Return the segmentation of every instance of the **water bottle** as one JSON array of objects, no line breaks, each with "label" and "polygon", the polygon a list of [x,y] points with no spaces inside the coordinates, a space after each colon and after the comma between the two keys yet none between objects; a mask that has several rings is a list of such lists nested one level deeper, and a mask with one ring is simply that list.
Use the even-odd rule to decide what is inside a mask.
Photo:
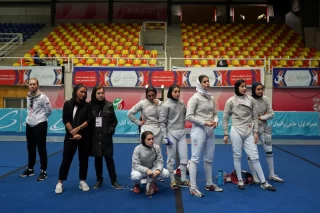
[{"label": "water bottle", "polygon": [[217,183],[218,181],[218,186],[222,186],[224,183],[224,178],[223,171],[220,169],[218,172],[218,176]]}]

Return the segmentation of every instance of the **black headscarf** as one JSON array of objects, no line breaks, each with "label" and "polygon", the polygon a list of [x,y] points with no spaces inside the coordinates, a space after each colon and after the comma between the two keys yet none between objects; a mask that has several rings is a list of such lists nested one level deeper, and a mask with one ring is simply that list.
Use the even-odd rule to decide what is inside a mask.
[{"label": "black headscarf", "polygon": [[92,92],[91,97],[91,102],[90,102],[92,106],[93,109],[98,112],[102,111],[106,103],[105,98],[104,96],[104,99],[101,101],[99,101],[96,97],[96,93],[98,89],[101,89],[101,87],[95,87]]},{"label": "black headscarf", "polygon": [[86,101],[87,95],[82,101],[81,99],[78,103],[76,100],[76,94],[79,89],[83,87],[86,88],[88,88],[82,84],[79,84],[75,85],[75,86],[72,93],[72,99],[71,97],[70,101],[72,105],[73,106],[82,107],[86,105]]},{"label": "black headscarf", "polygon": [[238,96],[242,96],[244,95],[239,92],[239,88],[242,83],[244,83],[246,82],[242,79],[240,79],[236,81],[235,84],[235,94]]},{"label": "black headscarf", "polygon": [[256,90],[257,86],[262,85],[263,87],[263,84],[259,82],[255,82],[252,86],[252,97],[255,99],[261,98],[261,96],[259,96],[256,94]]}]

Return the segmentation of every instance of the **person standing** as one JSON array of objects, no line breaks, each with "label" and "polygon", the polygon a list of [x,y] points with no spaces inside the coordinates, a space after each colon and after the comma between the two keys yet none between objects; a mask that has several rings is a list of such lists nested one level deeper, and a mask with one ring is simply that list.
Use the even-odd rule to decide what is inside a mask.
[{"label": "person standing", "polygon": [[216,107],[213,96],[208,92],[210,84],[208,77],[204,75],[200,75],[197,80],[197,84],[196,88],[197,92],[189,99],[187,107],[186,119],[192,123],[192,128],[190,133],[191,141],[191,149],[192,155],[190,161],[189,169],[190,181],[190,194],[197,197],[204,197],[204,195],[198,190],[196,182],[198,164],[200,160],[200,156],[204,153],[204,167],[206,179],[206,183],[205,190],[210,191],[222,192],[224,190],[212,182],[212,165],[214,157],[215,143],[215,139],[214,130],[218,124],[218,114],[216,110]]},{"label": "person standing", "polygon": [[[271,106],[269,99],[263,94],[264,86],[259,82],[255,82],[252,86],[252,96],[254,99],[257,106],[258,120],[258,124],[259,138],[266,154],[266,159],[269,171],[269,180],[282,183],[285,181],[274,173],[274,161],[272,147],[272,128],[268,125],[267,121],[274,118],[274,112]],[[254,178],[254,183],[259,184],[260,183],[251,161],[248,157],[248,162],[249,166]]]},{"label": "person standing", "polygon": [[245,189],[244,182],[242,178],[241,168],[241,164],[242,148],[244,147],[245,152],[249,157],[256,172],[261,182],[261,188],[270,191],[275,191],[276,189],[266,181],[259,159],[258,149],[256,144],[258,141],[258,120],[257,107],[253,98],[246,95],[246,82],[242,79],[240,79],[235,82],[235,95],[228,99],[224,108],[223,123],[224,138],[223,139],[226,144],[228,143],[228,136],[229,138],[228,129],[229,118],[231,115],[232,124],[230,132],[230,138],[232,145],[234,162],[234,166],[236,171],[238,181],[237,185],[239,189]]},{"label": "person standing", "polygon": [[103,180],[103,157],[106,163],[109,175],[111,182],[111,186],[116,189],[122,189],[122,186],[118,184],[114,160],[113,157],[113,135],[118,122],[113,108],[113,103],[106,100],[105,97],[105,89],[101,86],[97,86],[92,91],[90,104],[92,109],[92,116],[93,120],[92,123],[91,146],[91,155],[95,157],[95,166],[97,181],[93,188],[98,189],[102,186]]},{"label": "person standing", "polygon": [[78,148],[79,168],[79,180],[80,178],[79,188],[85,191],[89,191],[90,189],[86,182],[88,166],[88,160],[90,145],[91,138],[90,137],[90,122],[92,119],[92,111],[90,105],[86,102],[87,94],[87,89],[83,84],[78,84],[73,88],[72,98],[64,103],[62,116],[66,131],[64,142],[63,157],[59,172],[59,177],[58,182],[56,185],[55,193],[59,194],[63,192],[63,181],[67,180],[67,178],[69,171],[74,155]]},{"label": "person standing", "polygon": [[28,166],[25,171],[20,174],[20,177],[26,177],[34,175],[34,166],[36,162],[36,151],[38,147],[38,153],[39,153],[41,168],[40,174],[37,179],[39,181],[44,181],[47,177],[47,156],[46,141],[48,122],[48,118],[52,112],[51,105],[48,97],[43,93],[39,89],[39,81],[35,78],[30,78],[28,83],[29,91],[27,98],[27,109],[26,128],[26,132],[28,155]]}]

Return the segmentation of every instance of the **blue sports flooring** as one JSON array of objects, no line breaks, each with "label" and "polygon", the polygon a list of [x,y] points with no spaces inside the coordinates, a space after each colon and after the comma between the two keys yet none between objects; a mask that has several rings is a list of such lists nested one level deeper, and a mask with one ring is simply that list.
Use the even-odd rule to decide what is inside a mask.
[{"label": "blue sports flooring", "polygon": [[[169,178],[162,183],[158,183],[160,190],[151,199],[145,195],[143,185],[141,194],[137,195],[130,190],[133,186],[130,181],[131,161],[132,152],[136,144],[115,144],[114,148],[116,168],[118,177],[118,182],[124,185],[124,190],[116,190],[110,187],[110,181],[105,167],[104,170],[104,186],[98,190],[92,189],[88,192],[82,192],[78,187],[78,161],[76,153],[70,170],[68,179],[64,184],[64,193],[59,195],[53,193],[57,182],[59,168],[62,158],[63,143],[47,143],[48,157],[48,179],[41,182],[36,181],[39,170],[39,163],[36,164],[36,175],[32,177],[20,178],[19,175],[25,168],[27,160],[26,142],[0,142],[0,200],[1,212],[79,212],[114,212],[121,213],[128,212],[133,213],[137,212],[168,213],[180,212],[191,213],[204,213],[208,212],[217,213],[239,213],[243,212],[258,213],[266,212],[281,213],[285,212],[296,213],[306,212],[311,213],[318,213],[320,209],[317,204],[319,200],[320,183],[316,180],[320,175],[320,146],[304,146],[278,145],[274,148],[275,168],[277,174],[285,179],[285,183],[272,183],[277,189],[276,193],[262,190],[259,185],[248,185],[245,190],[239,190],[233,183],[228,183],[223,186],[225,192],[208,192],[204,190],[205,178],[202,161],[198,168],[198,187],[205,194],[205,198],[197,198],[190,195],[186,187],[176,192],[169,189]],[[215,158],[213,165],[214,177],[220,168],[229,174],[233,169],[233,161],[231,149],[231,145],[216,145]],[[95,182],[95,175],[93,158],[90,159],[87,183],[91,188]],[[262,147],[259,146],[262,166],[267,177],[268,171]],[[243,157],[243,170],[248,168],[245,157]]]}]

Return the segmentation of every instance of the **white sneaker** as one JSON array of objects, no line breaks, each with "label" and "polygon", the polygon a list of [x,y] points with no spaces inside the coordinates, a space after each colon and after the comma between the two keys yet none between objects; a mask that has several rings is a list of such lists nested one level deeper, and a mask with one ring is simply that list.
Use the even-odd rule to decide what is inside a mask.
[{"label": "white sneaker", "polygon": [[88,191],[91,189],[89,187],[85,181],[80,181],[79,185],[80,186],[78,187],[84,191]]},{"label": "white sneaker", "polygon": [[63,191],[63,187],[62,183],[57,183],[55,191],[56,194],[61,194]]},{"label": "white sneaker", "polygon": [[278,176],[276,175],[272,175],[274,176],[269,175],[269,180],[271,180],[275,182],[284,183],[284,180]]},{"label": "white sneaker", "polygon": [[253,175],[253,183],[256,184],[260,184],[260,182],[259,178],[255,175]]}]

